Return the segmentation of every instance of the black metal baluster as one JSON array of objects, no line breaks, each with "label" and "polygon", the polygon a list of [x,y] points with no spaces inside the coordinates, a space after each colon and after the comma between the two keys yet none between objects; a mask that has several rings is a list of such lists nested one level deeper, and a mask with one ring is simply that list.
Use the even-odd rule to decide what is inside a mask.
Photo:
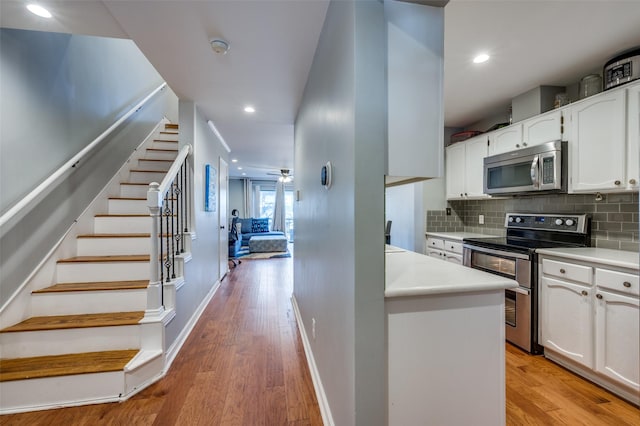
[{"label": "black metal baluster", "polygon": [[170,202],[172,206],[171,227],[171,249],[170,254],[171,252],[172,272],[172,279],[176,279],[175,270],[175,255],[178,254],[176,250],[175,243],[175,237],[177,229],[174,228],[175,223],[176,219],[175,213],[176,205],[176,198],[174,195],[174,189],[175,181],[171,183],[169,192],[170,196]]},{"label": "black metal baluster", "polygon": [[188,157],[185,160],[186,167],[185,180],[185,200],[186,204],[185,215],[186,218],[185,223],[185,232],[189,232],[190,207],[189,180],[189,166],[187,161]]},{"label": "black metal baluster", "polygon": [[182,190],[181,186],[182,182],[182,174],[183,166],[182,164],[176,176],[176,181],[177,183],[175,192],[178,199],[177,225],[176,228],[179,232],[176,234],[177,248],[177,252],[184,253],[184,242],[182,237],[183,219],[183,211],[184,207],[182,201]]},{"label": "black metal baluster", "polygon": [[157,266],[159,262],[160,270],[160,282],[164,282],[164,273],[163,260],[162,262],[163,256],[163,242],[162,238],[163,232],[163,223],[162,219],[163,213],[163,209],[161,206],[159,214],[154,220],[159,220],[159,235],[157,236],[159,239],[159,259],[150,259],[150,261],[154,263],[157,262],[156,264]]},{"label": "black metal baluster", "polygon": [[164,200],[163,204],[165,207],[164,212],[165,216],[166,230],[166,239],[167,257],[164,261],[167,276],[166,277],[166,282],[170,282],[170,269],[172,264],[170,258],[171,253],[170,252],[170,228],[169,219],[171,212],[168,201],[167,193],[171,192],[169,190],[164,196]]}]

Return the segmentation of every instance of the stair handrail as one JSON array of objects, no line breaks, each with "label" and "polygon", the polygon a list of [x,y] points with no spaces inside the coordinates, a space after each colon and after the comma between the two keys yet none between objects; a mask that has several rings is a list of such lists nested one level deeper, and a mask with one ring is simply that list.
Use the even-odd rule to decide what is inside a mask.
[{"label": "stair handrail", "polygon": [[[193,149],[191,144],[185,144],[180,150],[161,183],[151,182],[147,193],[147,204],[152,220],[150,234],[150,280],[147,312],[161,313],[164,308],[164,300],[163,281],[169,282],[176,278],[175,263],[175,256],[184,253],[184,241],[183,237],[188,231],[188,224],[191,207],[189,203],[189,166],[187,160]],[[163,216],[166,223],[166,230],[162,228]],[[180,215],[180,205],[184,206]],[[167,234],[165,243],[163,234]],[[166,267],[166,278],[164,272],[164,267]],[[172,211],[176,207],[178,211]],[[174,213],[179,217],[173,217]]]},{"label": "stair handrail", "polygon": [[0,228],[3,236],[4,232],[4,225],[14,218],[20,212],[25,212],[26,207],[37,200],[46,190],[60,179],[63,175],[72,170],[112,132],[131,116],[142,108],[150,99],[167,86],[167,82],[164,82],[143,99],[84,148],[40,184],[22,199],[3,214],[0,218]]}]

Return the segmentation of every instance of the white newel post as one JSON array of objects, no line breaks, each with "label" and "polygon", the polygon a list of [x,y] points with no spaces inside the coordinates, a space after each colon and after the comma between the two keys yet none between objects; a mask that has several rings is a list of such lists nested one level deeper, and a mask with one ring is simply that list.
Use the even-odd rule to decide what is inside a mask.
[{"label": "white newel post", "polygon": [[150,281],[147,293],[147,303],[146,316],[160,316],[164,310],[162,303],[162,298],[163,284],[161,281],[159,271],[160,247],[159,222],[161,214],[162,202],[162,196],[159,189],[160,184],[156,182],[149,183],[149,189],[147,195],[147,205],[149,209],[152,220],[150,236],[151,240],[150,243],[151,250],[150,257]]}]

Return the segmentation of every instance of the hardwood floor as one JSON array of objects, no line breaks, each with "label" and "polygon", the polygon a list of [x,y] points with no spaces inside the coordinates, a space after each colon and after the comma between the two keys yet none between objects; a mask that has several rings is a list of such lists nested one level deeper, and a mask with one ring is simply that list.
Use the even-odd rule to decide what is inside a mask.
[{"label": "hardwood floor", "polygon": [[[121,425],[125,426],[162,425],[262,425],[266,426],[295,425],[322,425],[321,419],[290,301],[292,286],[292,258],[244,261],[228,274],[183,347],[165,378],[125,402],[44,411],[0,417],[1,425]],[[640,410],[600,388],[539,356],[531,356],[508,344],[506,348],[507,406],[507,425],[640,425]]]}]

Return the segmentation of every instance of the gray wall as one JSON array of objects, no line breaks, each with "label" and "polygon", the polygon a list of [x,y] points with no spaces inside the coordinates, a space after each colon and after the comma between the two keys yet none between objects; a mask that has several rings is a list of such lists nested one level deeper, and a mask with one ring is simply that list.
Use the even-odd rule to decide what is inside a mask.
[{"label": "gray wall", "polygon": [[194,151],[191,161],[193,169],[193,194],[192,231],[196,233],[197,238],[192,241],[192,260],[185,265],[185,285],[181,287],[176,296],[176,316],[166,329],[166,341],[167,347],[173,343],[188,322],[197,308],[216,282],[219,275],[219,223],[218,212],[208,212],[204,210],[204,175],[205,165],[209,164],[218,170],[220,156],[228,163],[228,154],[208,126],[207,121],[192,101],[180,101],[179,105],[180,117],[179,121],[181,137],[181,144],[192,143]]},{"label": "gray wall", "polygon": [[229,213],[228,215],[231,219],[231,211],[236,208],[239,212],[239,217],[243,217],[244,207],[245,203],[244,190],[244,181],[241,179],[229,179]]},{"label": "gray wall", "polygon": [[[139,101],[163,81],[133,44],[128,41],[4,29],[0,32],[1,43],[0,56],[2,121],[0,142],[2,201],[8,207],[81,149],[114,122],[117,117]],[[0,241],[0,307],[4,304],[60,239],[136,148],[163,117],[175,114],[177,99],[170,89],[165,89],[112,134],[93,155],[82,162],[58,185],[54,188],[27,214],[8,229]],[[21,190],[9,189],[9,194],[5,194],[5,186],[15,186]]]},{"label": "gray wall", "polygon": [[[383,6],[381,2],[335,1],[330,4],[295,125],[295,185],[301,197],[295,206],[296,246],[294,260],[294,293],[336,425],[386,425],[386,363],[384,307],[384,155],[386,127],[385,39]],[[333,185],[328,191],[319,182],[320,169],[328,160],[333,164]],[[313,317],[316,321],[316,340],[312,339],[311,326]]]},{"label": "gray wall", "polygon": [[23,197],[99,135],[158,85],[162,83],[162,79],[131,40],[127,40],[10,29],[2,29],[0,33],[0,115],[2,119],[0,134],[0,211],[4,211]]},{"label": "gray wall", "polygon": [[[602,194],[603,200],[597,201],[594,194],[575,195],[571,194],[519,197],[494,200],[451,201],[452,215],[447,217],[444,210],[427,210],[427,231],[444,232],[465,231],[501,235],[505,234],[504,225],[505,213],[511,212],[526,213],[586,213],[592,216],[592,246],[633,251],[639,251],[639,226],[638,193],[628,193],[624,194]],[[485,215],[485,225],[480,225],[477,219],[480,214]]]}]

